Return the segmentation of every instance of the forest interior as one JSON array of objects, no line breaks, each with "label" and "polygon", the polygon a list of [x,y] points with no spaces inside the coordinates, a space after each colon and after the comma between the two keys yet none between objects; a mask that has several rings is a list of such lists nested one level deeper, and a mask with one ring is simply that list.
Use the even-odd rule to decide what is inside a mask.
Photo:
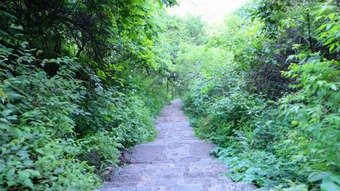
[{"label": "forest interior", "polygon": [[154,140],[157,135],[153,122],[165,104],[175,98],[183,98],[185,112],[198,137],[213,143],[217,146],[211,153],[228,166],[228,177],[237,182],[251,183],[260,190],[295,191],[340,191],[340,0],[250,0],[240,8],[224,16],[222,23],[210,23],[195,15],[181,17],[167,13],[168,7],[179,6],[177,0],[1,0],[0,5],[0,180],[0,190],[93,190],[101,187],[104,182],[109,181],[113,172],[124,163],[123,151],[139,144]]}]

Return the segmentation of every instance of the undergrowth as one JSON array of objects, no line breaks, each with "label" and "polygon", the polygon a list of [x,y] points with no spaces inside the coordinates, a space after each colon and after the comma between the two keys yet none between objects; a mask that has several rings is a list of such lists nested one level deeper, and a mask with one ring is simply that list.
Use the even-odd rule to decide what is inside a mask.
[{"label": "undergrowth", "polygon": [[[289,14],[281,14],[283,9],[290,9],[290,6],[280,6],[283,1],[272,1],[262,0],[261,3],[254,3],[234,14],[225,21],[226,26],[219,35],[214,35],[207,44],[198,46],[194,44],[181,46],[177,60],[179,64],[178,70],[182,77],[186,88],[185,109],[195,130],[197,136],[215,143],[217,147],[211,152],[229,167],[228,176],[236,181],[248,182],[263,190],[291,190],[301,191],[314,190],[331,191],[340,190],[340,100],[339,87],[340,83],[339,44],[339,18],[338,5],[333,1],[301,4],[295,1],[296,7],[299,12],[299,18]],[[310,22],[309,18],[314,18],[313,27],[306,30],[305,25],[277,25],[277,32],[272,30],[274,16],[281,17],[286,24],[291,22],[294,17],[302,22]],[[298,41],[307,31],[315,44]],[[274,12],[265,12],[271,5],[276,5]],[[225,53],[221,55],[214,55],[212,51]],[[253,17],[252,22],[246,17]],[[285,44],[286,40],[293,44]]]},{"label": "undergrowth", "polygon": [[[0,27],[0,171],[0,190],[93,190],[100,187],[103,181],[109,181],[113,171],[119,166],[121,151],[140,143],[152,140],[156,137],[153,121],[163,105],[168,100],[168,96],[162,83],[154,83],[159,79],[151,78],[147,81],[136,81],[130,84],[121,85],[116,81],[105,80],[103,73],[98,72],[84,63],[85,59],[71,58],[67,56],[51,57],[40,57],[41,50],[32,48],[25,35],[26,29],[19,25],[16,17],[7,12],[0,10],[1,23],[6,25],[6,29]],[[138,76],[142,74],[133,73],[129,76]],[[138,85],[142,83],[144,87]]]}]

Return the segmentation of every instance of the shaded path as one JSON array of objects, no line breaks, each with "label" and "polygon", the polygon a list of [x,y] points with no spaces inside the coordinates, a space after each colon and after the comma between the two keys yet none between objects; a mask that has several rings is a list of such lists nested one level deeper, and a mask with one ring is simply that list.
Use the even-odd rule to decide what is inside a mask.
[{"label": "shaded path", "polygon": [[240,183],[235,183],[229,179],[220,175],[227,172],[227,168],[216,161],[209,155],[209,151],[213,149],[214,145],[203,141],[195,137],[192,129],[189,124],[188,119],[181,110],[182,103],[179,99],[171,102],[171,105],[165,106],[155,123],[158,133],[158,137],[154,142],[138,145],[133,149],[131,156],[131,163],[116,173],[112,178],[112,182],[108,183],[101,191],[221,191],[225,190],[232,191],[243,191],[252,190],[247,185]]}]

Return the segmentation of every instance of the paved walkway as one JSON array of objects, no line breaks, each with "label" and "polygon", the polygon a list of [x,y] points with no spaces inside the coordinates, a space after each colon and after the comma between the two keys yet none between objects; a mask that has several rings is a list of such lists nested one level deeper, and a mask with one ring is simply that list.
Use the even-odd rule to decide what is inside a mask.
[{"label": "paved walkway", "polygon": [[171,102],[171,105],[165,106],[155,123],[158,133],[158,138],[153,142],[148,143],[135,146],[131,154],[131,163],[113,175],[112,181],[105,185],[101,191],[247,191],[252,189],[244,183],[235,183],[229,179],[222,175],[227,172],[227,168],[216,161],[209,155],[209,151],[213,149],[214,145],[203,141],[195,137],[187,118],[181,109],[182,101],[178,99]]}]

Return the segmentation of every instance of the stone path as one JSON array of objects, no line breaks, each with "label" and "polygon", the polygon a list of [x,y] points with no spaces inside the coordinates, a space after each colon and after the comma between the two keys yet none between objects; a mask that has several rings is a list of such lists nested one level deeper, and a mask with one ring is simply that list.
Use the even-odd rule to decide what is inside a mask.
[{"label": "stone path", "polygon": [[243,183],[235,183],[229,179],[222,175],[227,172],[227,168],[211,157],[209,153],[214,147],[214,145],[203,141],[195,137],[192,129],[189,124],[188,119],[181,110],[182,102],[178,99],[171,102],[171,105],[165,106],[155,123],[158,133],[158,138],[153,142],[148,143],[135,146],[131,154],[131,163],[113,175],[112,181],[106,184],[100,191],[247,191],[252,188]]}]

